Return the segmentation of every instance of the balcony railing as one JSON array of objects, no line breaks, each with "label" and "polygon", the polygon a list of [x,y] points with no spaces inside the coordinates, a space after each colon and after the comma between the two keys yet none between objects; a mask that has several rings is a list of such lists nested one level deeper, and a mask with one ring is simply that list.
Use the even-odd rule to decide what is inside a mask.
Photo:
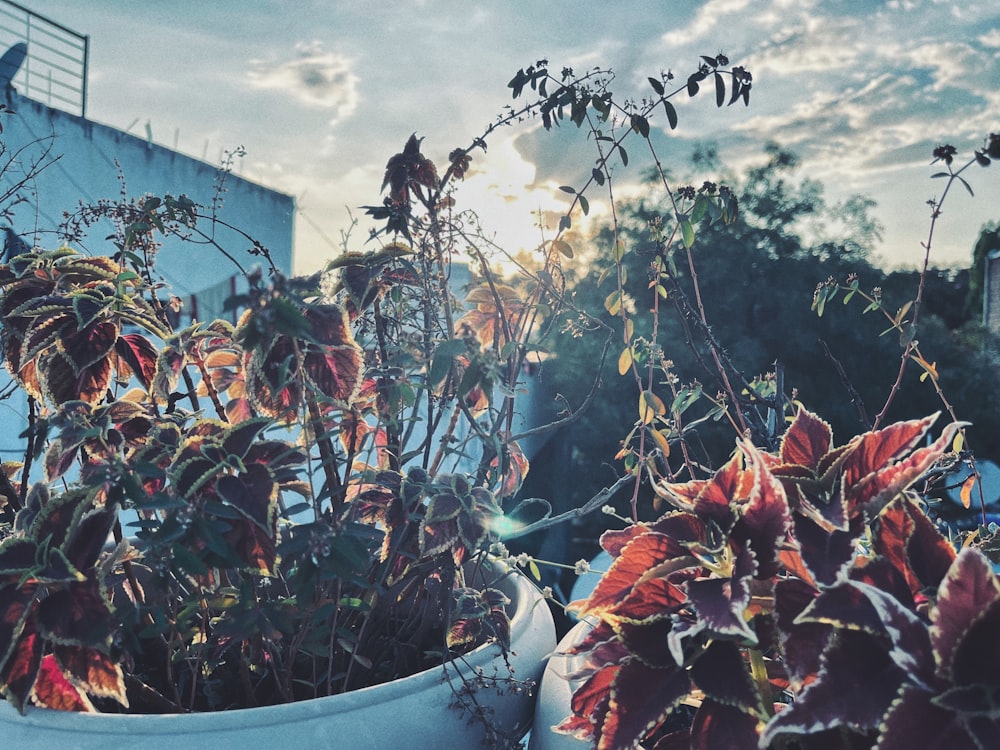
[{"label": "balcony railing", "polygon": [[9,0],[0,0],[0,54],[20,42],[27,44],[27,56],[11,81],[21,94],[80,116],[86,116],[89,45],[89,38]]}]

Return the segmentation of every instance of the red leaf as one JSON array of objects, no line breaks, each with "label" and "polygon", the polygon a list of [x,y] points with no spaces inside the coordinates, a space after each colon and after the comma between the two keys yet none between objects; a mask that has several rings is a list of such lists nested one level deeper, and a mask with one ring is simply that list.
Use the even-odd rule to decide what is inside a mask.
[{"label": "red leaf", "polygon": [[650,570],[664,562],[688,554],[677,541],[661,533],[647,532],[631,540],[622,550],[621,554],[602,577],[586,602],[571,605],[583,614],[600,614],[617,607],[628,594],[636,587],[640,578]]},{"label": "red leaf", "polygon": [[605,531],[601,536],[599,541],[601,546],[611,557],[616,558],[620,555],[623,548],[636,537],[646,533],[649,529],[648,525],[643,523],[634,523],[623,529]]},{"label": "red leaf", "polygon": [[905,459],[893,464],[912,449],[924,436],[937,416],[936,414],[924,419],[898,423],[882,430],[862,436],[856,448],[844,461],[842,475],[845,495],[852,509],[863,507],[870,517],[875,515],[894,497],[908,487],[948,450],[954,435],[961,425],[953,422],[942,431],[942,435],[931,445],[915,451]]},{"label": "red leaf", "polygon": [[115,350],[118,356],[127,364],[129,371],[137,377],[145,389],[149,389],[156,374],[157,350],[149,340],[140,334],[124,334],[118,338],[115,344]]},{"label": "red leaf", "polygon": [[57,710],[72,711],[95,712],[95,708],[87,697],[70,682],[60,668],[53,655],[49,654],[43,658],[32,693],[33,702],[41,706]]},{"label": "red leaf", "polygon": [[572,735],[581,739],[589,738],[598,730],[603,723],[610,697],[610,688],[620,668],[617,663],[598,670],[574,691],[570,706],[573,714],[555,728],[558,732]]},{"label": "red leaf", "polygon": [[720,748],[730,748],[734,750],[755,750],[758,746],[758,719],[736,707],[706,699],[698,709],[691,730],[691,750],[716,750]]},{"label": "red leaf", "polygon": [[936,590],[944,578],[955,557],[954,549],[935,527],[923,511],[916,507],[907,498],[899,497],[888,504],[880,515],[873,542],[874,549],[889,560],[905,577],[914,596],[925,593],[927,589]]},{"label": "red leaf", "polygon": [[[21,609],[8,607],[3,610],[3,620],[0,620],[0,626],[5,630],[9,628],[15,633],[23,626],[13,642],[0,642],[0,647],[5,647],[5,652],[0,660],[0,691],[18,710],[22,709],[28,698],[37,676],[42,657],[43,641],[35,631],[32,618],[21,619],[24,614],[24,609],[30,604],[33,594],[20,603]],[[0,631],[0,637],[6,634]]]},{"label": "red leaf", "polygon": [[610,697],[607,714],[600,726],[600,738],[596,747],[604,749],[634,747],[664,720],[691,690],[691,682],[686,670],[681,668],[657,669],[648,667],[637,661],[627,661],[619,669],[611,686]]},{"label": "red leaf", "polygon": [[733,505],[748,498],[754,482],[754,472],[743,469],[743,456],[737,452],[724,466],[720,468],[704,486],[699,494],[695,506],[695,511],[700,518],[713,520],[724,530],[728,530],[735,519]]},{"label": "red leaf", "polygon": [[[953,666],[957,653],[973,624],[980,621],[996,608],[1000,595],[1000,584],[989,563],[977,549],[967,547],[959,553],[938,590],[937,605],[931,612],[931,638],[937,655],[940,675],[946,679],[952,678]],[[985,659],[988,655],[987,651],[980,655]]]},{"label": "red leaf", "polygon": [[96,697],[111,698],[128,708],[128,701],[121,666],[107,654],[99,650],[73,646],[56,646],[53,651],[59,665],[75,684],[88,694]]},{"label": "red leaf", "polygon": [[761,579],[769,579],[776,575],[780,567],[778,562],[779,544],[784,541],[787,532],[791,525],[791,518],[783,486],[763,464],[752,445],[748,444],[744,448],[755,461],[755,468],[749,499],[742,507],[742,513],[732,534],[733,538],[747,542],[754,553],[757,566],[755,577]]},{"label": "red leaf", "polygon": [[807,410],[800,408],[782,439],[779,454],[781,463],[804,466],[817,471],[821,460],[833,447],[833,434],[829,424]]},{"label": "red leaf", "polygon": [[74,370],[78,372],[90,367],[107,357],[113,350],[119,334],[118,326],[114,322],[106,320],[94,323],[79,331],[70,334],[62,338],[59,348],[68,358]]}]

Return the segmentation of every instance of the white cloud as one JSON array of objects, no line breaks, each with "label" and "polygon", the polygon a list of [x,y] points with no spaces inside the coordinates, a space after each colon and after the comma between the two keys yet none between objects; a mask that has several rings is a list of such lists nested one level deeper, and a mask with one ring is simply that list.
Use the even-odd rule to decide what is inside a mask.
[{"label": "white cloud", "polygon": [[665,33],[660,39],[668,46],[682,47],[710,34],[725,16],[742,11],[749,5],[749,0],[710,0],[701,5],[693,21],[686,27]]},{"label": "white cloud", "polygon": [[352,68],[352,62],[343,56],[324,50],[319,42],[296,44],[295,58],[281,62],[252,60],[253,69],[248,74],[250,84],[256,88],[287,92],[300,102],[310,106],[335,110],[331,123],[338,122],[352,115],[358,104],[357,77]]}]

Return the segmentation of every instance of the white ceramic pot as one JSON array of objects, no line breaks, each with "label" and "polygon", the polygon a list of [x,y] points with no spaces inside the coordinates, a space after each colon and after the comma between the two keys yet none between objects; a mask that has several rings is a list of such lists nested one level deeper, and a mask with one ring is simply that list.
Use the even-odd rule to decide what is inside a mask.
[{"label": "white ceramic pot", "polygon": [[580,642],[593,627],[588,621],[580,621],[568,632],[559,643],[545,667],[540,683],[528,750],[586,750],[591,744],[571,736],[554,732],[552,728],[560,723],[571,714],[570,705],[573,691],[579,686],[580,682],[567,680],[566,675],[578,670],[583,664],[585,656],[566,653],[572,646]]},{"label": "white ceramic pot", "polygon": [[[86,714],[31,708],[22,716],[7,702],[0,700],[0,747],[22,750],[174,750],[178,748],[307,750],[340,747],[355,750],[481,748],[485,730],[482,724],[457,707],[454,691],[463,687],[457,672],[470,677],[478,667],[487,676],[509,677],[496,645],[485,645],[456,662],[388,683],[333,696],[276,706],[207,713],[176,715],[132,715]],[[535,588],[518,572],[496,585],[512,599],[510,663],[518,680],[540,680],[546,656],[554,650],[555,631],[550,610]],[[474,691],[475,699],[491,713],[493,723],[506,735],[521,738],[530,727],[535,697],[527,692],[499,694],[491,685]]]}]

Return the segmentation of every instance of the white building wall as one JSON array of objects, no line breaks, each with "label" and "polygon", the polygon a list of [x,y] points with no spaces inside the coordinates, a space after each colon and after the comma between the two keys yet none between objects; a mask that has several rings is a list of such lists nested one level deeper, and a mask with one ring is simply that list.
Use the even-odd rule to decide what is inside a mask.
[{"label": "white building wall", "polygon": [[[74,212],[83,204],[123,198],[119,172],[124,175],[126,197],[183,195],[208,208],[217,194],[219,168],[98,123],[52,108],[21,96],[9,86],[0,99],[10,112],[0,113],[3,173],[0,177],[1,195],[38,159],[54,160],[21,192],[22,202],[0,206],[7,214],[0,213],[0,247],[4,237],[3,228],[9,226],[29,245],[53,249],[64,244],[58,232],[66,212]],[[196,296],[200,321],[223,315],[220,306],[227,295],[219,290],[246,289],[242,274],[220,251],[206,244],[185,243],[175,239],[166,239],[159,253],[157,270],[170,287],[162,296],[172,293],[186,301],[180,324],[188,324]],[[288,275],[292,271],[294,199],[229,173],[218,218],[248,234],[269,249],[277,268]],[[24,440],[17,438],[27,425],[27,404],[22,392],[0,398],[0,460],[15,460],[23,455]],[[214,239],[248,271],[258,265],[266,267],[261,258],[250,253],[251,241],[217,223]],[[112,224],[107,222],[91,228],[88,237],[73,248],[91,255],[112,254],[117,249],[107,237],[115,232]],[[0,393],[6,393],[11,377],[0,367]],[[207,231],[210,223],[199,224]]]},{"label": "white building wall", "polygon": [[[101,124],[47,106],[20,96],[10,88],[0,98],[14,114],[0,115],[3,132],[0,136],[9,157],[22,149],[15,164],[1,177],[4,188],[18,178],[19,172],[51,146],[50,156],[59,158],[43,170],[33,184],[25,202],[13,207],[12,228],[30,244],[53,248],[62,243],[56,233],[66,213],[101,199],[119,200],[123,192],[118,170],[123,174],[127,198],[146,195],[183,194],[207,208],[216,196],[219,168]],[[288,274],[292,266],[294,199],[231,174],[226,176],[220,220],[241,229],[269,249],[277,267]],[[160,253],[157,268],[179,298],[222,283],[240,272],[224,255],[212,247],[167,240]],[[250,241],[218,224],[216,240],[247,269],[263,263],[249,252]],[[116,249],[106,238],[114,229],[107,224],[93,230],[84,245],[75,249],[92,254],[111,254]]]}]

